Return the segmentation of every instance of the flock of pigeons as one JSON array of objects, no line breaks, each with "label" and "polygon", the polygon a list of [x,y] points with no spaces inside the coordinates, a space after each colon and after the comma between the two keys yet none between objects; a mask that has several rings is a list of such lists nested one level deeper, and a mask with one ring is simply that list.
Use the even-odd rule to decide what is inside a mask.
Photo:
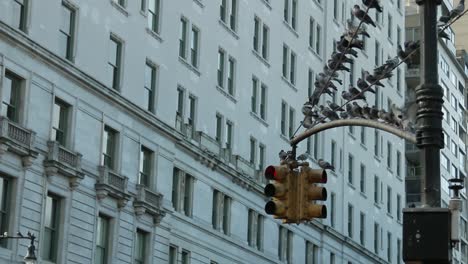
[{"label": "flock of pigeons", "polygon": [[[350,68],[345,65],[354,63],[352,57],[358,58],[358,50],[364,49],[364,42],[359,36],[371,37],[367,31],[367,25],[376,27],[375,23],[368,14],[368,9],[374,9],[378,12],[382,12],[383,8],[379,0],[361,0],[367,10],[361,9],[360,5],[354,5],[352,13],[360,22],[357,26],[352,20],[348,20],[346,31],[337,42],[336,49],[332,54],[322,72],[317,75],[314,84],[315,88],[312,94],[302,108],[302,112],[305,116],[302,124],[307,130],[319,124],[341,119],[360,118],[382,122],[404,130],[414,131],[414,126],[405,115],[405,111],[393,105],[388,112],[375,106],[370,107],[367,103],[365,92],[376,93],[372,86],[384,87],[381,80],[393,77],[392,71],[404,62],[409,65],[420,46],[420,41],[406,41],[403,48],[398,44],[397,56],[388,60],[382,65],[375,68],[372,74],[367,71],[363,71],[363,78],[358,79],[355,86],[351,83],[347,89],[340,93],[345,102],[342,106],[328,100],[326,105],[318,105],[322,94],[333,96],[338,90],[336,84],[343,85],[343,81],[339,78],[338,71],[350,72]],[[445,16],[440,17],[438,25],[438,35],[442,38],[451,38],[444,31],[450,22],[462,15],[465,8],[463,0]],[[334,166],[320,158],[317,163],[321,168],[334,170]],[[286,152],[282,150],[279,154],[280,160],[289,160],[292,156],[292,151]],[[307,154],[298,155],[297,160],[307,160]]]}]

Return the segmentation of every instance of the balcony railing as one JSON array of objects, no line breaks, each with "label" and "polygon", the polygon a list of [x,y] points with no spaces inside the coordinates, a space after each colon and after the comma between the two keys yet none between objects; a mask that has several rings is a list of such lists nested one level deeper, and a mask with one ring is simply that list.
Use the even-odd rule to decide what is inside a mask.
[{"label": "balcony railing", "polygon": [[105,166],[99,166],[99,176],[95,185],[97,195],[100,200],[110,196],[117,199],[119,207],[124,207],[129,199],[129,195],[127,191],[128,178],[124,176],[118,174],[112,171]]},{"label": "balcony railing", "polygon": [[23,158],[23,165],[27,166],[31,165],[33,159],[37,157],[38,153],[34,149],[35,136],[35,132],[31,130],[25,128],[3,116],[0,116],[0,151],[2,152],[9,151],[17,154]]},{"label": "balcony railing", "polygon": [[43,162],[48,176],[59,174],[68,177],[70,181],[70,187],[73,189],[78,186],[80,181],[84,178],[84,174],[81,168],[81,162],[82,154],[69,150],[62,146],[56,141],[47,141],[48,149],[47,159]]},{"label": "balcony railing", "polygon": [[133,204],[137,215],[141,215],[145,213],[150,214],[153,218],[154,224],[158,225],[166,213],[162,207],[162,203],[163,195],[159,193],[151,191],[146,186],[138,184],[136,187],[137,193],[135,200]]}]

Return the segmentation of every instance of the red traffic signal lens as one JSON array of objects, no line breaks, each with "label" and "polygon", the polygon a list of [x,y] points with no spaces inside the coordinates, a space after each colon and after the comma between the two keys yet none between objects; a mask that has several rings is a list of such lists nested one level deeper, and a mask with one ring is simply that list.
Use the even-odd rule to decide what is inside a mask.
[{"label": "red traffic signal lens", "polygon": [[277,178],[277,172],[275,166],[269,166],[265,169],[265,173],[264,174],[267,179],[272,180]]}]

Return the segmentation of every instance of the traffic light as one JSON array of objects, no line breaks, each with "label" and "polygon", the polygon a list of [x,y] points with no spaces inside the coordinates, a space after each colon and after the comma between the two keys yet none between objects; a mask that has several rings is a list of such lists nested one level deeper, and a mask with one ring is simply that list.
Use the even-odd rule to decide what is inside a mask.
[{"label": "traffic light", "polygon": [[318,186],[317,184],[323,184],[327,182],[327,174],[325,170],[319,169],[312,169],[307,166],[302,166],[299,176],[298,187],[299,197],[298,199],[299,213],[298,217],[299,221],[309,221],[315,218],[327,218],[327,209],[325,205],[321,204],[317,204],[316,201],[325,201],[327,198],[327,192],[326,188]]},{"label": "traffic light", "polygon": [[265,171],[265,177],[271,182],[265,186],[264,193],[267,197],[271,197],[272,199],[266,203],[265,208],[266,213],[274,216],[274,218],[282,219],[286,222],[290,219],[295,219],[296,214],[297,194],[296,190],[297,182],[297,172],[291,169],[286,165],[279,166],[268,166]]}]

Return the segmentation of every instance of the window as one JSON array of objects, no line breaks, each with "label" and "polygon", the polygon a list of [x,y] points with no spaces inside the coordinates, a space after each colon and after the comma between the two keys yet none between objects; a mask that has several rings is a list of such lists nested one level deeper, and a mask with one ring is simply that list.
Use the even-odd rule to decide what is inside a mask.
[{"label": "window", "polygon": [[177,264],[177,247],[172,245],[170,245],[169,248],[169,263],[167,264]]},{"label": "window", "polygon": [[126,3],[126,0],[112,0],[113,2],[118,4],[119,5],[123,7],[125,7]]},{"label": "window", "polygon": [[[401,262],[402,257],[401,254],[401,240],[399,239],[397,239],[397,264],[400,264]],[[400,2],[400,0],[396,0],[399,2]]]},{"label": "window", "polygon": [[108,259],[109,249],[110,248],[109,243],[109,238],[110,232],[109,234],[110,226],[110,218],[107,217],[102,215],[98,216],[96,236],[97,235],[96,241],[95,262],[97,264],[103,264],[107,263]]},{"label": "window", "polygon": [[106,125],[104,128],[102,147],[102,164],[112,170],[116,170],[117,164],[116,158],[117,156],[116,151],[116,147],[118,143],[117,139],[118,137],[118,132],[115,130]]},{"label": "window", "polygon": [[336,20],[338,20],[339,9],[338,5],[338,1],[336,0],[334,0],[333,3],[333,18]]},{"label": "window", "polygon": [[[397,45],[401,45],[401,37],[402,31],[400,27],[401,26],[397,26]],[[401,0],[396,1],[399,3],[400,3]]]},{"label": "window", "polygon": [[295,128],[295,112],[293,108],[290,108],[289,111],[289,138],[292,138],[295,131],[294,132]]},{"label": "window", "polygon": [[186,250],[183,250],[182,253],[182,264],[190,264],[190,252]]},{"label": "window", "polygon": [[333,140],[332,139],[331,146],[331,156],[330,161],[332,166],[336,166],[336,157],[335,159],[336,153],[335,154],[336,150],[336,142]]},{"label": "window", "polygon": [[216,114],[216,132],[215,139],[220,145],[222,141],[222,130],[223,118],[220,114]]},{"label": "window", "polygon": [[226,135],[225,148],[229,150],[232,150],[233,142],[233,128],[234,124],[231,121],[227,120],[226,123]]},{"label": "window", "polygon": [[365,244],[365,214],[361,212],[360,215],[360,237],[359,235],[360,240],[360,244],[364,246]]},{"label": "window", "polygon": [[178,87],[177,89],[178,97],[177,105],[176,118],[180,119],[181,121],[179,122],[183,122],[182,121],[184,114],[184,103],[185,91],[182,87]]},{"label": "window", "polygon": [[308,241],[306,241],[306,264],[314,264],[318,263],[318,250],[319,250],[318,246]]},{"label": "window", "polygon": [[387,142],[387,166],[391,171],[392,167],[392,144],[389,142]]},{"label": "window", "polygon": [[150,186],[150,180],[152,169],[152,163],[153,151],[143,146],[141,146],[140,153],[140,163],[138,183],[148,187]]},{"label": "window", "polygon": [[237,25],[236,27],[237,19],[237,0],[223,0],[221,1],[220,10],[220,19],[227,25],[228,25],[231,30],[236,31]]},{"label": "window", "polygon": [[348,156],[348,183],[353,184],[353,168],[354,158],[350,153]]},{"label": "window", "polygon": [[67,145],[68,127],[69,112],[70,106],[61,100],[55,97],[53,109],[52,126],[52,132],[51,139],[57,141],[60,145],[65,146]]},{"label": "window", "polygon": [[148,233],[139,229],[137,229],[135,243],[135,264],[143,264],[147,261],[145,261],[148,241],[148,237],[149,237]]},{"label": "window", "polygon": [[390,214],[392,213],[392,189],[391,187],[387,187],[387,213]]},{"label": "window", "polygon": [[361,144],[365,145],[366,143],[366,131],[365,127],[361,127],[361,131],[360,138]]},{"label": "window", "polygon": [[60,223],[59,221],[60,209],[60,205],[59,198],[53,195],[48,194],[46,198],[44,216],[45,214],[44,225],[44,236],[42,246],[42,258],[52,262],[56,262],[57,258],[58,247],[59,235],[59,227]]},{"label": "window", "polygon": [[331,227],[335,227],[335,220],[336,216],[335,212],[336,208],[336,194],[332,192],[331,194],[330,203],[330,223]]},{"label": "window", "polygon": [[375,65],[380,65],[381,60],[380,55],[380,44],[376,39],[375,46],[375,59],[374,57],[375,61]]},{"label": "window", "polygon": [[262,249],[263,251],[263,225],[264,217],[256,212],[256,211],[249,209],[248,218],[248,242],[249,246],[254,247],[261,251]]},{"label": "window", "polygon": [[263,24],[259,17],[255,17],[254,20],[254,28],[253,45],[253,49],[259,54],[260,54],[263,59],[268,60],[269,35],[269,28],[267,25]]},{"label": "window", "polygon": [[147,62],[145,68],[145,83],[144,98],[146,105],[146,110],[151,111],[149,112],[154,112],[154,108],[156,80],[156,67],[153,65]]},{"label": "window", "polygon": [[399,194],[397,194],[397,202],[396,200],[397,209],[396,213],[397,217],[397,221],[401,221],[401,195]]},{"label": "window", "polygon": [[123,46],[122,42],[115,37],[116,36],[111,35],[110,38],[109,56],[108,67],[108,76],[109,80],[108,80],[110,84],[112,89],[118,90],[120,87],[121,66],[122,62],[122,46]]},{"label": "window", "polygon": [[401,152],[397,150],[396,157],[397,160],[395,161],[397,162],[396,165],[396,175],[399,177],[401,177]]},{"label": "window", "polygon": [[222,231],[225,235],[230,235],[231,213],[231,205],[232,199],[224,194],[214,189],[213,194],[213,203],[212,220],[212,224],[214,229]]},{"label": "window", "polygon": [[75,25],[75,10],[68,5],[62,2],[61,15],[61,22],[59,30],[59,54],[68,60],[73,60],[74,37]]},{"label": "window", "polygon": [[173,173],[172,200],[173,206],[176,211],[183,212],[186,216],[190,217],[192,216],[193,200],[193,193],[194,177],[187,173],[175,167],[174,166]]},{"label": "window", "polygon": [[393,23],[393,19],[391,15],[392,14],[388,14],[388,18],[387,33],[389,39],[392,40],[393,33],[392,35],[393,26],[392,23]]},{"label": "window", "polygon": [[374,154],[376,157],[379,156],[380,148],[380,146],[379,141],[380,143],[379,137],[380,139],[380,134],[378,130],[376,129],[375,128],[374,135]]},{"label": "window", "polygon": [[[6,178],[2,177],[0,177],[0,230],[1,234],[3,234],[10,231],[9,229],[10,207],[10,192],[12,188],[10,180]],[[7,243],[6,239],[2,239],[4,240],[0,240],[0,246],[2,247],[6,247]]]},{"label": "window", "polygon": [[281,135],[286,136],[286,117],[287,105],[283,100],[281,107]]},{"label": "window", "polygon": [[361,163],[360,168],[360,191],[361,193],[365,193],[365,189],[366,175],[365,176],[366,172],[366,168],[365,165]]},{"label": "window", "polygon": [[282,71],[284,79],[288,81],[290,84],[295,85],[296,81],[296,54],[292,51],[291,51],[289,47],[284,44],[283,47],[283,58]]},{"label": "window", "polygon": [[316,35],[315,44],[315,52],[320,55],[321,53],[321,27],[318,23],[316,26],[316,30],[315,37]]},{"label": "window", "polygon": [[284,0],[284,21],[288,24],[295,30],[297,30],[297,0]]},{"label": "window", "polygon": [[374,176],[374,203],[377,204],[378,204],[379,200],[380,193],[379,192],[379,177],[375,175]]},{"label": "window", "polygon": [[348,204],[348,227],[347,225],[348,231],[348,235],[351,239],[353,236],[353,206],[350,204]]},{"label": "window", "polygon": [[28,0],[14,0],[12,4],[13,6],[12,15],[14,19],[13,24],[12,26],[24,32],[26,32],[27,16]]},{"label": "window", "polygon": [[335,264],[335,254],[331,252],[330,253],[330,264]]},{"label": "window", "polygon": [[[266,150],[266,146],[262,144],[259,144],[259,159],[258,168],[261,172],[264,169],[265,163]],[[264,180],[263,174],[261,174],[260,178]]]},{"label": "window", "polygon": [[379,242],[379,224],[375,222],[374,223],[374,251],[377,255],[379,252],[378,253]]},{"label": "window", "polygon": [[161,11],[160,6],[160,0],[149,0],[148,9],[148,28],[152,30],[153,32],[158,33],[159,33],[160,29],[160,15]]},{"label": "window", "polygon": [[398,92],[401,92],[401,70],[402,69],[398,68],[396,74],[396,87]]},{"label": "window", "polygon": [[251,137],[250,140],[250,164],[253,165],[255,164],[256,156],[256,148],[257,142],[255,138]]},{"label": "window", "polygon": [[387,259],[390,263],[392,260],[392,236],[390,232],[387,232]]},{"label": "window", "polygon": [[197,99],[193,94],[189,95],[189,110],[188,121],[188,125],[192,128],[192,132],[195,131],[196,119],[197,101]]},{"label": "window", "polygon": [[279,226],[278,252],[279,258],[281,261],[285,261],[288,263],[293,263],[292,260],[292,251],[293,243],[292,245],[293,239],[293,232],[282,226]]},{"label": "window", "polygon": [[[218,52],[218,62],[217,79],[217,83],[218,87],[223,88],[227,86],[227,90],[229,94],[229,95],[234,96],[234,88],[235,80],[234,82],[235,75],[235,71],[236,63],[235,59],[230,56],[229,55],[228,62],[228,63],[225,62],[227,57],[228,57],[226,53],[223,49],[220,48]],[[226,85],[226,81],[227,79],[227,83]]]},{"label": "window", "polygon": [[[188,32],[189,26],[189,22],[186,18],[182,17],[180,21],[181,21],[180,35],[179,40],[179,57],[190,63],[194,68],[198,68],[199,63],[198,59],[199,53],[199,49],[200,31],[196,26],[192,24],[191,26],[190,37]],[[190,58],[187,56],[189,53],[187,52],[189,39],[190,39]]]},{"label": "window", "polygon": [[219,49],[218,54],[218,65],[217,78],[218,86],[223,88],[224,87],[225,71],[225,51],[221,49]]},{"label": "window", "polygon": [[3,100],[2,111],[2,115],[7,117],[10,120],[17,123],[20,121],[20,103],[21,91],[23,86],[24,80],[18,76],[6,70],[3,89],[2,94]]}]

